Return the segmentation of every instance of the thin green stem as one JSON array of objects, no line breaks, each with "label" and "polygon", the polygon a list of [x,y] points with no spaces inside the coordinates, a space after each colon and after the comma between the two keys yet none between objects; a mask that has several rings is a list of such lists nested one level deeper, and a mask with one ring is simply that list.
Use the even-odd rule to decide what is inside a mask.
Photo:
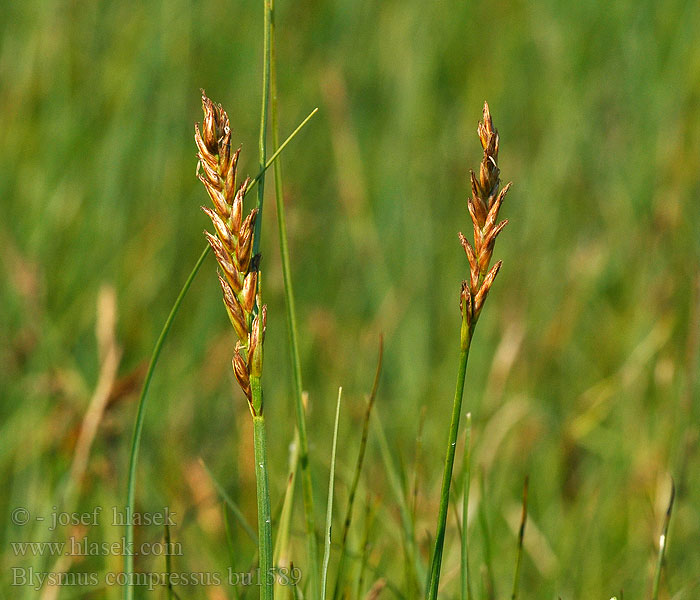
[{"label": "thin green stem", "polygon": [[[271,0],[263,0],[264,12],[263,51],[263,67],[262,90],[259,144],[259,164],[261,172],[265,171],[267,144],[266,140],[267,132],[267,124],[270,94],[270,62],[272,9]],[[262,214],[264,198],[264,174],[260,179],[258,186],[257,202],[258,216],[255,223],[253,245],[253,256],[259,252],[262,221]]]},{"label": "thin green stem", "polygon": [[[269,491],[267,461],[267,451],[264,416],[262,412],[253,416],[253,425],[257,502],[258,518],[259,564],[260,575],[262,583],[260,587],[260,600],[272,600],[274,592],[274,584],[275,576],[274,572],[270,500]],[[254,401],[262,402],[262,391],[259,378],[255,377],[250,379]]]},{"label": "thin green stem", "polygon": [[[308,560],[308,592],[311,600],[318,598],[319,584],[317,573],[318,557],[318,546],[315,530],[313,484],[309,461],[308,442],[303,401],[303,384],[298,341],[295,302],[291,270],[285,211],[281,161],[276,161],[274,168],[278,229],[284,287],[285,305],[288,328],[288,342],[294,382],[294,398],[299,440],[299,450],[298,459],[301,466],[301,477]],[[274,14],[274,0],[270,0],[272,16],[270,41],[271,45],[271,112],[273,148],[277,148],[279,141],[279,121]]]},{"label": "thin green stem", "polygon": [[521,518],[518,536],[518,546],[513,588],[511,600],[516,600],[518,595],[520,575],[522,560],[524,536],[527,517],[527,510],[528,488],[529,478],[526,477],[524,485]]},{"label": "thin green stem", "polygon": [[[159,358],[163,345],[182,302],[210,249],[208,243],[201,253],[178,295],[165,322],[154,347],[140,395],[131,443],[127,487],[127,498],[126,507],[130,514],[134,513],[136,474],[136,469],[145,412],[145,402],[155,368]],[[259,182],[268,168],[273,164],[284,149],[309,121],[318,110],[316,107],[300,124],[270,158],[266,163],[264,169],[258,173],[248,188],[248,192]],[[128,582],[134,569],[134,557],[126,553],[124,560],[124,571]],[[125,541],[133,544],[134,533],[132,521],[128,520],[125,531]],[[124,600],[133,600],[133,587],[127,584],[124,588]]]},{"label": "thin green stem", "polygon": [[369,434],[369,427],[372,410],[375,402],[382,368],[383,350],[383,337],[380,337],[379,354],[372,390],[367,403],[357,460],[349,495],[342,533],[340,555],[336,572],[336,581],[333,594],[333,600],[337,600],[339,596],[344,572],[348,535],[352,519],[354,503],[364,460]]},{"label": "thin green stem", "polygon": [[466,370],[469,351],[469,342],[465,348],[461,350],[460,355],[459,367],[449,435],[443,475],[435,543],[430,569],[429,579],[426,594],[427,600],[436,600],[437,598],[443,549],[444,545],[450,491],[461,411]]},{"label": "thin green stem", "polygon": [[651,600],[658,600],[660,580],[667,543],[668,533],[675,497],[675,483],[672,481],[671,493],[663,525],[662,533],[659,539],[659,552],[653,583]]},{"label": "thin green stem", "polygon": [[471,472],[471,434],[472,424],[471,413],[467,413],[466,418],[466,427],[464,459],[463,504],[461,554],[461,596],[462,600],[471,600],[472,596],[469,563],[468,524],[469,500]]},{"label": "thin green stem", "polygon": [[327,575],[330,557],[331,539],[332,521],[334,490],[337,442],[340,409],[342,394],[342,387],[340,387],[338,393],[332,447],[327,505],[326,518],[324,550],[322,569],[321,596],[321,600],[326,600]]}]

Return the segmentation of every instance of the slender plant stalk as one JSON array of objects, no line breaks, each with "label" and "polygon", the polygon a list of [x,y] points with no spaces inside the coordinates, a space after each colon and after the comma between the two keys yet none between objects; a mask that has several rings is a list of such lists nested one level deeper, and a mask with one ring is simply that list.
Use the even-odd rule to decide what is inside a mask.
[{"label": "slender plant stalk", "polygon": [[667,543],[668,533],[673,506],[675,498],[675,483],[672,481],[671,493],[663,525],[662,533],[659,539],[659,551],[657,563],[654,576],[651,600],[658,600],[660,580]]},{"label": "slender plant stalk", "polygon": [[368,492],[365,507],[364,530],[361,547],[361,557],[359,574],[357,578],[356,589],[356,593],[354,597],[361,597],[363,590],[364,579],[367,568],[367,564],[369,559],[370,549],[369,539],[374,521],[373,503]]},{"label": "slender plant stalk", "polygon": [[171,554],[171,541],[169,524],[166,521],[165,526],[165,544],[166,548],[165,559],[165,570],[168,575],[167,592],[167,600],[173,600],[173,593],[172,580],[170,574],[172,573]]},{"label": "slender plant stalk", "polygon": [[[259,550],[259,566],[263,583],[260,588],[260,600],[272,600],[274,591],[274,568],[272,560],[272,531],[267,462],[267,450],[264,414],[253,416],[254,434],[255,464],[257,489],[258,528]],[[259,380],[250,381],[254,396],[262,393]]]},{"label": "slender plant stalk", "polygon": [[[254,430],[254,439],[256,470],[258,517],[259,557],[259,567],[264,578],[260,590],[260,600],[272,600],[274,593],[274,575],[272,534],[267,462],[267,452],[261,381],[260,373],[251,376],[251,383]],[[259,159],[260,171],[265,169],[267,150],[267,120],[270,96],[270,49],[272,10],[270,0],[263,0],[264,28],[263,74],[259,144]],[[265,175],[263,173],[258,186],[257,205],[258,217],[254,226],[252,256],[257,256],[260,248]],[[261,296],[261,278],[257,277],[257,298]],[[260,308],[259,300],[254,307],[255,314]],[[263,307],[263,322],[265,311]]]},{"label": "slender plant stalk", "polygon": [[[287,478],[287,484],[277,530],[273,559],[277,569],[288,568],[291,562],[289,557],[291,528],[294,505],[294,495],[296,479],[298,469],[299,439],[298,432],[295,428],[293,441],[290,448],[289,471]],[[279,599],[291,596],[290,585],[285,585],[282,581],[276,580],[275,585],[275,596]]]},{"label": "slender plant stalk", "polygon": [[425,568],[419,557],[415,541],[415,533],[411,513],[401,480],[391,454],[386,436],[379,413],[375,412],[374,422],[376,426],[380,451],[387,472],[388,482],[398,501],[407,558],[406,562],[408,597],[412,597],[414,588],[418,586],[425,576]]},{"label": "slender plant stalk", "polygon": [[[311,600],[318,598],[319,583],[317,574],[318,556],[318,546],[315,529],[313,484],[309,461],[309,454],[303,397],[303,383],[299,350],[295,303],[291,270],[285,211],[281,161],[277,161],[274,166],[277,220],[284,287],[285,304],[288,328],[288,340],[294,383],[294,397],[299,443],[298,461],[301,467],[301,479],[308,561],[308,592]],[[273,148],[277,148],[279,144],[279,125],[274,6],[274,0],[269,0],[272,14],[270,39],[271,109]]]},{"label": "slender plant stalk", "polygon": [[[210,250],[208,243],[200,255],[177,296],[153,349],[139,399],[130,449],[127,491],[126,510],[132,515],[134,511],[135,503],[136,470],[145,414],[145,403],[152,378],[164,344],[176,315],[193,281]],[[317,107],[307,116],[270,158],[265,165],[264,169],[256,175],[247,189],[246,193],[256,185],[265,172],[276,160],[284,149],[318,111]],[[128,582],[131,578],[134,568],[133,556],[126,553],[124,560],[124,571]],[[125,542],[129,545],[133,545],[134,533],[132,521],[128,520],[125,529]],[[124,589],[124,600],[133,600],[133,587],[127,584]]]},{"label": "slender plant stalk", "polygon": [[472,596],[469,563],[468,524],[469,499],[471,472],[471,438],[472,422],[471,413],[466,413],[466,429],[464,455],[463,506],[461,552],[461,596],[462,600],[471,600]]},{"label": "slender plant stalk", "polygon": [[427,593],[427,599],[432,600],[437,599],[440,572],[444,542],[451,482],[454,462],[461,410],[469,349],[469,344],[465,349],[461,351],[460,356],[459,368],[449,435],[447,451],[444,468],[438,516],[438,526],[436,534],[434,554],[432,558]]},{"label": "slender plant stalk", "polygon": [[370,419],[377,393],[381,373],[383,356],[383,337],[380,336],[378,360],[372,389],[369,397],[367,401],[359,450],[355,469],[350,488],[348,504],[343,525],[340,553],[336,575],[336,581],[333,594],[333,600],[337,600],[340,590],[345,564],[348,534],[352,520],[354,503],[364,460],[369,434],[369,429]]},{"label": "slender plant stalk", "polygon": [[326,600],[327,575],[330,557],[331,540],[332,520],[334,492],[335,470],[336,462],[337,440],[339,421],[340,407],[342,395],[342,386],[338,392],[331,457],[329,483],[326,517],[323,564],[322,565],[321,590],[321,600]]},{"label": "slender plant stalk", "polygon": [[479,519],[483,540],[483,548],[484,564],[482,574],[484,587],[482,596],[488,600],[492,600],[496,597],[492,563],[491,542],[486,508],[487,504],[486,499],[486,495],[485,474],[482,468],[480,474],[481,500],[479,508]]},{"label": "slender plant stalk", "polygon": [[[263,0],[264,15],[263,48],[263,67],[259,146],[259,162],[260,170],[264,171],[266,163],[267,141],[267,124],[270,95],[270,62],[271,42],[272,0]],[[255,223],[253,245],[253,257],[259,252],[262,218],[258,218]],[[256,208],[261,216],[264,200],[264,174],[258,185],[257,203]]]},{"label": "slender plant stalk", "polygon": [[519,588],[520,572],[522,560],[524,536],[527,519],[528,487],[529,479],[530,478],[526,477],[523,490],[523,494],[521,518],[518,536],[518,546],[513,588],[511,600],[516,600]]},{"label": "slender plant stalk", "polygon": [[474,232],[474,246],[460,232],[459,237],[470,267],[470,278],[462,282],[460,297],[460,308],[462,319],[460,341],[460,359],[443,475],[435,541],[426,590],[426,599],[437,600],[441,566],[445,537],[451,483],[461,410],[468,355],[475,327],[488,294],[501,266],[501,261],[490,267],[496,237],[503,229],[508,221],[498,222],[499,210],[511,184],[499,190],[500,183],[498,166],[499,136],[493,125],[488,104],[484,103],[483,118],[477,130],[484,152],[478,175],[471,171],[471,183],[472,195],[467,201]]}]

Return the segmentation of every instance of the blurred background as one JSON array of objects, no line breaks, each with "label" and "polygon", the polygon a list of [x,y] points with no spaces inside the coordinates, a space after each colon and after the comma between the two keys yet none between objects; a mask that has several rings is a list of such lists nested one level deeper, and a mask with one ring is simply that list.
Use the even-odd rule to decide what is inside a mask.
[{"label": "blurred background", "polygon": [[[343,0],[276,2],[281,139],[316,106],[321,110],[284,152],[282,162],[314,478],[319,533],[325,508],[336,387],[343,386],[335,514],[344,514],[365,404],[376,366],[379,334],[385,335],[385,363],[376,408],[407,490],[417,481],[416,536],[425,561],[432,539],[459,349],[458,290],[469,269],[456,233],[471,234],[467,209],[468,173],[482,158],[476,127],[487,99],[501,136],[501,180],[515,182],[501,213],[510,220],[493,255],[504,263],[477,329],[467,374],[464,409],[473,412],[474,506],[481,505],[490,531],[487,539],[474,514],[469,523],[476,591],[488,538],[498,598],[511,592],[522,481],[530,475],[530,502],[521,598],[648,598],[672,476],[678,489],[661,598],[696,598],[700,593],[700,460],[698,453],[700,306],[700,3],[688,0],[593,2],[439,2]],[[262,2],[78,1],[3,2],[0,24],[0,337],[0,507],[7,516],[18,505],[36,514],[124,505],[128,454],[139,390],[151,350],[170,308],[204,245],[206,194],[195,177],[194,122],[201,119],[200,87],[227,109],[241,154],[240,173],[256,175],[262,56]],[[172,562],[177,572],[248,570],[255,550],[241,528],[232,524],[233,552],[227,550],[222,504],[200,457],[254,525],[255,501],[250,418],[229,366],[235,340],[221,303],[213,256],[209,256],[186,298],[164,348],[148,401],[137,491],[137,511],[168,507],[178,515],[172,533],[185,551]],[[295,418],[272,180],[268,179],[262,242],[265,301],[269,307],[264,378],[274,507],[282,500]],[[352,547],[361,543],[367,494],[376,506],[365,588],[382,576],[389,582],[382,597],[403,597],[406,589],[398,501],[389,485],[373,429],[358,502]],[[16,524],[2,519],[1,598],[39,598],[32,586],[13,586],[13,566],[55,572],[54,558],[17,556],[10,542],[55,540],[73,534],[98,542],[119,540],[124,532],[104,519],[98,526],[48,531],[45,523]],[[75,466],[81,420],[96,395],[108,403],[85,464]],[[443,572],[445,598],[458,597],[458,533],[451,513]],[[121,570],[122,556],[66,557],[61,570],[102,573]],[[178,589],[182,598],[256,597],[257,589],[197,586]],[[119,598],[117,587],[63,587],[59,598]],[[306,568],[299,493],[293,529],[297,565]],[[81,475],[73,509],[62,503],[70,470]],[[163,571],[162,557],[138,557],[137,570]],[[161,539],[161,529],[137,529],[137,539]]]}]

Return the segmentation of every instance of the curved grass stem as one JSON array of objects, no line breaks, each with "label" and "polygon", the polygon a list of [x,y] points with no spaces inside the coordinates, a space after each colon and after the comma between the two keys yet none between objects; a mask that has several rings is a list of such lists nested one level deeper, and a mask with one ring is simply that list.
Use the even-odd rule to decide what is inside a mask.
[{"label": "curved grass stem", "polygon": [[[284,202],[281,162],[277,161],[274,166],[277,219],[284,288],[285,305],[288,327],[288,343],[294,381],[294,398],[299,440],[299,451],[298,458],[301,468],[301,479],[306,535],[306,541],[308,560],[308,592],[311,600],[317,599],[319,595],[319,584],[317,572],[318,558],[318,545],[315,529],[313,487],[312,477],[309,464],[309,454],[303,398],[303,385],[298,340],[295,303],[292,279]],[[274,12],[274,0],[269,0],[272,10],[271,33],[270,39],[271,45],[271,121],[273,148],[277,148],[279,144],[279,118],[277,96],[277,79]]]},{"label": "curved grass stem", "polygon": [[[139,399],[130,449],[127,488],[126,510],[132,515],[134,511],[135,497],[136,468],[145,412],[145,402],[153,375],[156,366],[163,346],[176,315],[193,281],[210,250],[208,243],[200,255],[188,276],[175,301],[165,322],[153,349]],[[307,116],[279,147],[265,164],[264,169],[258,173],[248,188],[248,192],[260,181],[265,172],[276,160],[286,147],[317,112],[317,107]],[[124,559],[124,571],[128,582],[131,578],[134,568],[133,556],[127,554]],[[125,542],[133,544],[134,535],[132,522],[128,519],[125,531]],[[133,586],[126,585],[124,589],[124,600],[133,600]]]}]

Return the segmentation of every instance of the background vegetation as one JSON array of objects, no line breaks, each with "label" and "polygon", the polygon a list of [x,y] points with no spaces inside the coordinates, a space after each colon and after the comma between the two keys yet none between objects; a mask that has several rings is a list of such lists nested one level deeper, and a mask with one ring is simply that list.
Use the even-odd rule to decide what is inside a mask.
[{"label": "background vegetation", "polygon": [[[502,598],[510,590],[521,483],[530,474],[530,508],[521,598],[607,598],[624,588],[625,598],[647,598],[671,475],[679,488],[661,597],[694,598],[700,593],[700,458],[698,454],[698,352],[700,320],[700,46],[700,4],[688,0],[596,2],[455,2],[279,1],[277,23],[282,138],[317,104],[320,112],[283,155],[291,250],[299,316],[319,533],[323,521],[335,395],[344,386],[335,500],[343,511],[380,332],[386,337],[384,369],[376,409],[408,482],[418,477],[416,532],[424,554],[434,525],[459,344],[458,289],[468,269],[456,232],[467,227],[468,170],[482,158],[475,130],[484,98],[488,100],[501,135],[501,177],[516,182],[502,211],[510,221],[495,251],[504,264],[476,333],[467,376],[465,406],[474,414],[474,468],[485,472],[486,502],[497,588]],[[128,451],[138,389],[152,346],[180,286],[203,248],[205,194],[196,178],[192,124],[201,117],[199,87],[226,106],[242,149],[242,173],[256,174],[262,27],[261,6],[244,1],[80,2],[4,2],[0,27],[0,271],[0,480],[2,513],[24,505],[34,514],[50,514],[72,461],[76,435],[101,371],[95,329],[98,292],[107,285],[116,291],[121,362],[90,460],[79,503],[80,510],[123,505]],[[254,475],[247,403],[233,381],[230,365],[233,341],[210,256],[187,297],[166,345],[148,402],[136,506],[146,512],[166,505],[178,514],[172,536],[183,543],[184,556],[173,558],[175,571],[247,570],[255,551],[242,529],[233,526],[235,554],[228,554],[220,499],[197,459],[201,457],[252,522],[255,518]],[[265,206],[262,248],[268,321],[265,378],[273,505],[282,499],[294,418],[274,202]],[[381,574],[390,581],[385,597],[404,587],[400,522],[374,433],[371,440],[360,502],[370,492],[378,498],[367,587]],[[11,588],[13,566],[50,570],[51,560],[15,557],[9,542],[55,539],[41,522],[18,527],[4,519],[0,582],[5,598],[37,598],[32,588]],[[443,576],[448,598],[457,595],[457,536],[451,514]],[[72,563],[75,571],[119,571],[121,556],[96,556]],[[233,598],[231,588],[180,589],[182,598]],[[124,532],[103,522],[85,533],[93,541],[117,541]],[[60,597],[118,598],[118,589],[80,590],[64,589]],[[471,519],[474,572],[483,561],[484,535]],[[297,512],[294,546],[303,569],[302,520]],[[142,558],[138,570],[163,570],[162,559]],[[159,539],[163,531],[143,527],[136,539]],[[364,508],[359,506],[355,546],[361,539]]]}]

